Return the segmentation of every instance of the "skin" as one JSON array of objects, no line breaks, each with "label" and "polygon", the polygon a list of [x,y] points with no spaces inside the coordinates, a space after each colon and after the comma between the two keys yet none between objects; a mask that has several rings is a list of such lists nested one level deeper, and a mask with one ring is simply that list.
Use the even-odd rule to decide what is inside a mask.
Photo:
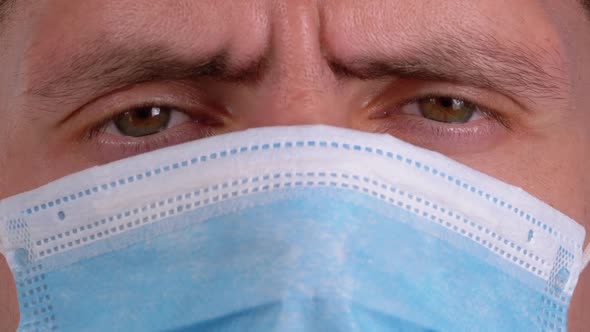
[{"label": "skin", "polygon": [[[27,191],[74,172],[158,148],[211,135],[253,127],[320,123],[369,131],[384,132],[443,154],[499,179],[522,188],[556,208],[590,230],[590,111],[590,65],[590,21],[576,0],[428,0],[414,1],[392,0],[304,0],[194,1],[104,0],[19,0],[0,34],[0,147],[0,199]],[[130,72],[110,71],[115,80],[103,82],[107,75],[93,66],[92,53],[135,65],[160,61],[141,58],[159,49],[182,64],[203,64],[202,58],[222,52],[231,73],[222,77],[183,70],[173,77],[147,75],[135,83],[116,81]],[[117,114],[145,103],[172,105],[188,115],[175,115],[176,126],[156,135],[139,138],[124,137],[108,122],[103,130],[90,130]],[[414,105],[401,106],[406,99],[429,95],[452,95],[467,99],[496,114],[476,117],[467,124],[446,124],[422,118]],[[0,331],[11,331],[17,328],[19,318],[14,282],[4,259],[0,259]],[[582,275],[569,311],[569,331],[583,331],[590,322],[590,269]],[[388,72],[369,70],[370,62],[395,63],[426,53],[435,54],[423,62],[450,69],[451,75],[422,71],[413,73],[406,64]],[[437,56],[463,48],[453,63],[437,60]],[[477,75],[461,76],[467,66],[488,67]],[[500,58],[498,54],[519,54],[520,63]],[[112,46],[118,50],[119,57],[107,52]],[[247,67],[256,70],[234,75]]]}]

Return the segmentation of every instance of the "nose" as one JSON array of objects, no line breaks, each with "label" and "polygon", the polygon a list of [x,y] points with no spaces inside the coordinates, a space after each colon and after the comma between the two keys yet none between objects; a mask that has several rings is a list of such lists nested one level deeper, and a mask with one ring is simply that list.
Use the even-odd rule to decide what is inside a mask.
[{"label": "nose", "polygon": [[324,124],[343,127],[347,126],[348,120],[347,112],[344,111],[341,99],[337,97],[338,82],[322,52],[320,15],[317,0],[304,0],[294,1],[286,0],[276,2],[271,15],[271,37],[267,72],[263,81],[253,92],[254,95],[249,106],[247,121],[249,127],[310,124]]}]

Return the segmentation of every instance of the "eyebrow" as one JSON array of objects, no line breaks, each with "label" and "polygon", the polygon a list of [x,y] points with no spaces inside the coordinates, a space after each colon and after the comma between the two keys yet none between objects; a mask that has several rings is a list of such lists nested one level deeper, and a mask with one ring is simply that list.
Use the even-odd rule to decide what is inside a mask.
[{"label": "eyebrow", "polygon": [[453,35],[449,34],[435,40],[411,47],[388,59],[387,56],[369,56],[347,61],[330,59],[332,70],[340,76],[368,79],[375,79],[393,76],[410,79],[440,81],[467,85],[502,92],[510,95],[528,98],[540,98],[567,99],[566,92],[570,85],[564,61],[557,50],[544,49],[537,46],[526,47],[522,45],[513,45],[508,42],[501,43],[492,36],[479,33],[458,33]]},{"label": "eyebrow", "polygon": [[64,64],[58,65],[58,72],[44,72],[38,71],[33,73],[30,88],[24,93],[52,99],[57,98],[61,99],[74,97],[87,92],[97,94],[105,90],[115,90],[121,87],[153,81],[164,80],[195,80],[206,77],[229,82],[242,83],[259,81],[263,74],[267,61],[265,57],[239,63],[230,62],[228,52],[224,50],[219,51],[213,54],[203,54],[190,58],[180,56],[172,49],[159,45],[139,45],[132,47],[125,45],[111,45],[107,42],[102,44],[99,49],[87,49],[83,52],[75,54]]}]

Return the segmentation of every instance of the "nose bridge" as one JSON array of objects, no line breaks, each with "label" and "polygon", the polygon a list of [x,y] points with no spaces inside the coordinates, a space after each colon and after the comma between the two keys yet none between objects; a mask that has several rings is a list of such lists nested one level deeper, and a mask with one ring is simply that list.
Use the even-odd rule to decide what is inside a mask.
[{"label": "nose bridge", "polygon": [[285,0],[276,2],[272,15],[272,34],[269,53],[270,64],[267,77],[262,86],[264,98],[260,98],[261,105],[257,108],[264,111],[265,125],[319,123],[338,125],[340,121],[334,115],[330,106],[334,93],[334,78],[322,54],[320,33],[321,29],[319,12],[317,0],[301,0],[295,1]]}]

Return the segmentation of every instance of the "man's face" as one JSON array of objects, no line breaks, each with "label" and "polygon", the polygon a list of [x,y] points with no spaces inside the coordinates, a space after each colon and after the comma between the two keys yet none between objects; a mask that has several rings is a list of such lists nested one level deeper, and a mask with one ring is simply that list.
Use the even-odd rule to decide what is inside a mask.
[{"label": "man's face", "polygon": [[[260,0],[238,1],[193,0],[17,0],[0,25],[0,199],[29,190],[76,171],[159,148],[208,136],[253,127],[318,123],[390,134],[419,146],[438,151],[469,166],[524,189],[578,221],[590,231],[590,85],[590,21],[577,0],[421,0],[322,0]],[[570,327],[574,330],[590,323],[582,314],[590,309],[590,277],[583,275],[570,312]],[[13,285],[0,289],[0,331],[14,327],[18,319]],[[0,266],[0,285],[11,279],[4,261]]]}]

